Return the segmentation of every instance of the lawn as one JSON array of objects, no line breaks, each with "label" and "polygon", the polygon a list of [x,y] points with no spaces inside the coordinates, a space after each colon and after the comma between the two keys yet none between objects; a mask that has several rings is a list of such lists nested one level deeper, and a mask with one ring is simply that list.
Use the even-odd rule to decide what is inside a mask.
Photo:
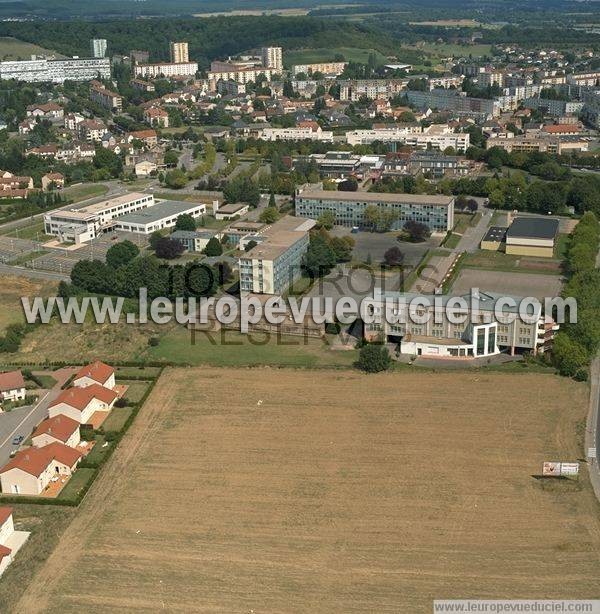
[{"label": "lawn", "polygon": [[78,468],[73,474],[60,492],[58,498],[64,501],[76,500],[80,492],[84,489],[95,473],[95,469],[89,468]]},{"label": "lawn", "polygon": [[0,37],[0,60],[4,61],[9,60],[30,60],[32,55],[49,55],[54,53],[58,57],[64,57],[51,50],[46,49],[34,44],[10,37]]},{"label": "lawn", "polygon": [[119,381],[121,379],[136,378],[154,378],[159,374],[160,368],[156,367],[128,367],[116,367],[116,377]]},{"label": "lawn", "polygon": [[449,249],[453,249],[457,247],[460,241],[461,237],[461,235],[454,233],[452,233],[445,241],[443,245],[444,247]]},{"label": "lawn", "polygon": [[[119,378],[118,382],[120,385],[124,385],[128,386],[125,396],[128,401],[133,404],[137,403],[141,400],[148,389],[150,382],[148,381],[129,381]],[[113,428],[108,430],[114,430]]]},{"label": "lawn", "polygon": [[598,595],[597,552],[600,548],[600,513],[584,469],[579,481],[545,481],[537,478],[546,459],[577,460],[583,444],[576,434],[588,408],[588,387],[563,378],[539,374],[471,373],[403,373],[374,375],[323,370],[316,379],[313,372],[278,369],[168,369],[95,484],[56,549],[13,610],[24,612],[148,611],[209,612],[431,612],[433,598],[589,598]]},{"label": "lawn", "polygon": [[549,258],[538,258],[508,254],[496,251],[480,250],[474,253],[470,253],[465,256],[463,266],[480,269],[493,270],[508,272],[529,272],[554,275],[560,274],[560,262]]},{"label": "lawn", "polygon": [[478,57],[488,55],[491,53],[492,44],[465,44],[433,43],[426,42],[417,44],[417,48],[421,51],[440,57],[460,56],[461,57]]},{"label": "lawn", "polygon": [[67,197],[75,203],[94,197],[102,196],[108,192],[108,187],[102,184],[79,184],[81,185],[76,185],[66,188],[62,191],[63,196]]},{"label": "lawn", "polygon": [[[113,431],[118,432],[122,430],[128,418],[132,412],[132,408],[127,408],[114,407],[102,425],[105,432]],[[96,451],[96,446],[92,449],[92,453]]]},{"label": "lawn", "polygon": [[214,333],[192,332],[183,327],[177,327],[161,338],[158,346],[148,348],[143,356],[150,361],[162,361],[196,365],[205,364],[215,366],[242,366],[265,365],[303,367],[350,366],[357,358],[358,352],[354,350],[331,350],[324,340],[285,336],[279,338],[263,334],[244,335],[234,331],[225,331]]},{"label": "lawn", "polygon": [[378,63],[384,63],[388,62],[387,58],[379,52],[373,49],[365,49],[349,47],[328,48],[323,48],[303,49],[286,51],[284,55],[284,63],[288,67],[298,64],[329,62],[337,61],[335,56],[342,55],[345,61],[349,61],[367,63],[370,54],[375,54]]}]

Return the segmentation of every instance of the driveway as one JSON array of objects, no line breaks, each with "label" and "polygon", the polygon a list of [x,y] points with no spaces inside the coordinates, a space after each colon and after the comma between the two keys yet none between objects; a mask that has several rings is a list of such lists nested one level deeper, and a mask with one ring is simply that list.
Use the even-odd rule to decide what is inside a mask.
[{"label": "driveway", "polygon": [[19,447],[11,445],[14,437],[21,436],[26,440],[41,421],[48,417],[48,407],[61,392],[61,386],[76,372],[77,368],[63,368],[56,371],[43,373],[52,375],[57,382],[51,390],[39,390],[40,398],[36,405],[17,408],[11,411],[0,414],[0,466],[4,465],[9,460],[11,452],[16,451]]}]

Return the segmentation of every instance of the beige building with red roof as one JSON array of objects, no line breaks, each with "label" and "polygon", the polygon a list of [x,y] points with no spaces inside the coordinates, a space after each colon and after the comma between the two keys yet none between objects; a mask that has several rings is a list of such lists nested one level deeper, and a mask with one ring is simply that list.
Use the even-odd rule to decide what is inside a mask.
[{"label": "beige building with red roof", "polygon": [[40,423],[32,435],[32,443],[34,447],[42,447],[49,444],[57,442],[75,448],[80,442],[80,423],[77,421],[63,414],[59,414],[55,416],[47,419]]},{"label": "beige building with red roof", "polygon": [[40,448],[32,447],[20,451],[5,465],[0,470],[0,482],[3,493],[23,495],[38,495],[42,493],[54,478],[63,478],[72,474],[82,457],[80,452],[64,444],[55,442]]},{"label": "beige building with red roof", "polygon": [[115,385],[115,369],[100,361],[96,361],[81,368],[73,380],[73,385],[77,387],[84,387],[95,383],[110,389],[114,389]]},{"label": "beige building with red roof", "polygon": [[5,401],[13,401],[25,399],[26,394],[25,383],[20,369],[12,372],[0,373],[0,402]]},{"label": "beige building with red roof", "polygon": [[99,412],[107,412],[111,410],[118,395],[114,391],[95,383],[85,387],[75,387],[62,391],[60,395],[53,401],[49,407],[49,417],[52,418],[61,414],[69,417],[77,421],[81,424],[89,424],[94,413]]},{"label": "beige building with red roof", "polygon": [[30,533],[23,531],[15,531],[13,519],[13,509],[10,507],[0,507],[0,576],[13,560],[16,554],[29,537]]}]

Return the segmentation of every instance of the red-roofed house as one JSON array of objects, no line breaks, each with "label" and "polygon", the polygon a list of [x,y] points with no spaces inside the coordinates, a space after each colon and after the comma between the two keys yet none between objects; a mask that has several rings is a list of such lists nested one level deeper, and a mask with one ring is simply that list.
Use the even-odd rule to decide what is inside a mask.
[{"label": "red-roofed house", "polygon": [[576,124],[548,124],[543,127],[543,131],[549,134],[558,135],[576,135],[580,134],[582,130],[580,126]]},{"label": "red-roofed house", "polygon": [[51,443],[57,442],[75,448],[80,442],[80,423],[65,415],[59,414],[40,423],[32,435],[32,443],[34,447],[42,447]]},{"label": "red-roofed house", "polygon": [[40,448],[32,447],[20,451],[5,465],[0,470],[0,481],[3,493],[30,495],[39,495],[47,488],[53,478],[60,476],[70,476],[74,471],[82,456],[80,452],[64,444],[55,442]]},{"label": "red-roofed house", "polygon": [[77,421],[81,424],[89,424],[92,416],[95,412],[107,412],[111,410],[117,397],[115,392],[98,384],[94,384],[84,387],[75,387],[62,391],[60,395],[53,401],[49,407],[49,417],[54,417],[61,414],[69,417]]},{"label": "red-roofed house", "polygon": [[13,515],[13,509],[9,507],[0,507],[0,576],[12,561],[15,555],[21,547],[26,541],[30,534],[29,532],[14,530]]},{"label": "red-roofed house", "polygon": [[115,385],[115,370],[108,365],[100,361],[96,361],[81,368],[73,380],[73,385],[79,387],[84,387],[95,383],[110,389],[114,389]]},{"label": "red-roofed house", "polygon": [[20,370],[4,373],[0,373],[0,402],[5,401],[13,401],[25,399],[26,393],[24,380]]}]

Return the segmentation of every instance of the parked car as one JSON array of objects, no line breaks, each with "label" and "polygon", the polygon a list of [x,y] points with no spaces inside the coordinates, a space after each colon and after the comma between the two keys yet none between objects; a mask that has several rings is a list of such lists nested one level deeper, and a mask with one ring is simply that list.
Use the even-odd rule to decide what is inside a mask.
[{"label": "parked car", "polygon": [[20,445],[24,439],[24,436],[20,435],[15,437],[14,437],[12,441],[12,445]]}]

